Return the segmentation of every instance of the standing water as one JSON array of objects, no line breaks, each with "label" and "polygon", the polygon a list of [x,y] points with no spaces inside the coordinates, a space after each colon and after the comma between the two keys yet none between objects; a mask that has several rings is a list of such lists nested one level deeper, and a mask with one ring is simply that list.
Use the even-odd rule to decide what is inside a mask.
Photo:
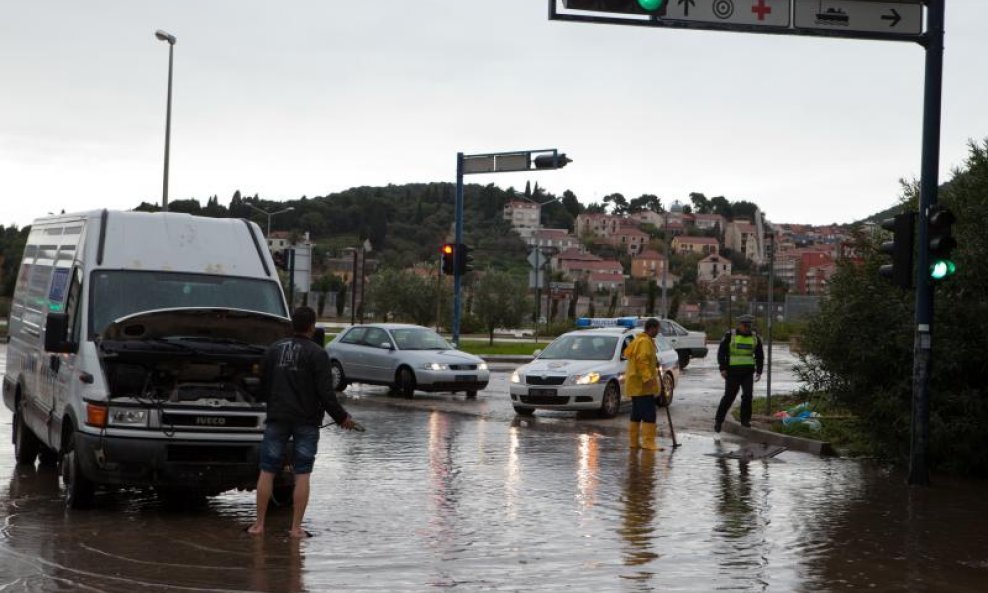
[{"label": "standing water", "polygon": [[9,438],[11,413],[0,413],[0,591],[390,591],[646,591],[984,591],[988,578],[988,485],[938,480],[932,489],[907,489],[904,476],[867,462],[819,458],[789,451],[772,460],[746,462],[715,456],[738,448],[743,442],[703,435],[679,434],[682,448],[655,453],[628,451],[623,432],[535,419],[509,422],[434,411],[399,409],[381,402],[372,400],[346,403],[369,431],[359,434],[324,428],[305,526],[315,537],[299,542],[286,538],[290,509],[274,509],[267,536],[256,538],[242,533],[253,517],[253,493],[228,493],[197,507],[176,510],[163,505],[153,494],[136,491],[101,493],[93,511],[65,511],[53,470],[15,467]]}]

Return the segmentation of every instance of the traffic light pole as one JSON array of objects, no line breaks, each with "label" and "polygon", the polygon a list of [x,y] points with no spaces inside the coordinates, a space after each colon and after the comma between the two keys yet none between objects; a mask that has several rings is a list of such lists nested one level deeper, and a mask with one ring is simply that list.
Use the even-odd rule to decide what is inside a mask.
[{"label": "traffic light pole", "polygon": [[930,483],[928,461],[930,406],[930,380],[932,357],[933,313],[933,287],[929,277],[929,231],[928,226],[930,211],[938,200],[938,174],[940,155],[940,129],[941,125],[945,6],[944,0],[928,0],[927,31],[924,44],[926,53],[923,134],[916,276],[916,293],[913,380],[912,424],[908,483],[912,485],[926,485]]},{"label": "traffic light pole", "polygon": [[[457,153],[456,174],[455,219],[455,237],[454,241],[457,246],[462,245],[463,210],[464,188],[463,184],[464,168],[464,155],[461,151]],[[461,307],[461,271],[458,266],[454,266],[454,290],[452,332],[452,341],[455,346],[459,346]]]}]

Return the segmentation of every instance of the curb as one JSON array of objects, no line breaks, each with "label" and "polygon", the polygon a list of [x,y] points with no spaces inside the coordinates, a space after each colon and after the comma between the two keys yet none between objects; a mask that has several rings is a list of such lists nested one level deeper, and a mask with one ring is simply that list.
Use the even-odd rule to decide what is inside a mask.
[{"label": "curb", "polygon": [[746,428],[729,416],[725,421],[722,427],[724,431],[740,436],[749,440],[765,444],[783,446],[790,450],[795,450],[822,456],[835,456],[836,452],[829,442],[819,441],[793,436],[755,428]]}]

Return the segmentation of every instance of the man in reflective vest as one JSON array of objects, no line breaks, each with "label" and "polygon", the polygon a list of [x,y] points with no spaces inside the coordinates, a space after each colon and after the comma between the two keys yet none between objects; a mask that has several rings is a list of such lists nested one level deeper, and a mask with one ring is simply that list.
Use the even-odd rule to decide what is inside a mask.
[{"label": "man in reflective vest", "polygon": [[635,449],[641,448],[654,451],[663,449],[656,445],[657,430],[656,425],[656,403],[655,399],[659,392],[657,351],[654,339],[659,330],[659,321],[653,317],[644,322],[644,331],[638,334],[624,350],[623,355],[626,359],[625,390],[632,400],[629,429],[630,448]]},{"label": "man in reflective vest", "polygon": [[740,418],[742,426],[749,427],[752,414],[753,383],[759,380],[763,370],[764,354],[761,339],[752,329],[754,317],[746,314],[738,317],[738,327],[726,333],[720,343],[717,357],[721,375],[725,380],[725,391],[718,408],[715,419],[715,431],[720,433],[725,417],[736,399],[739,388],[741,392],[741,403]]}]

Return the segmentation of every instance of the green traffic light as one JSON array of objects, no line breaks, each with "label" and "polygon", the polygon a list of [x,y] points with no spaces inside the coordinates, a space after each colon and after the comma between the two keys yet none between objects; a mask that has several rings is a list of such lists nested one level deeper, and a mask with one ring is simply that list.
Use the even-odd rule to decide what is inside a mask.
[{"label": "green traffic light", "polygon": [[931,265],[930,276],[933,280],[941,280],[955,273],[956,271],[956,266],[953,261],[941,259],[942,260],[937,260]]},{"label": "green traffic light", "polygon": [[655,11],[661,8],[665,4],[665,0],[637,0],[639,5],[643,10],[648,11]]}]

